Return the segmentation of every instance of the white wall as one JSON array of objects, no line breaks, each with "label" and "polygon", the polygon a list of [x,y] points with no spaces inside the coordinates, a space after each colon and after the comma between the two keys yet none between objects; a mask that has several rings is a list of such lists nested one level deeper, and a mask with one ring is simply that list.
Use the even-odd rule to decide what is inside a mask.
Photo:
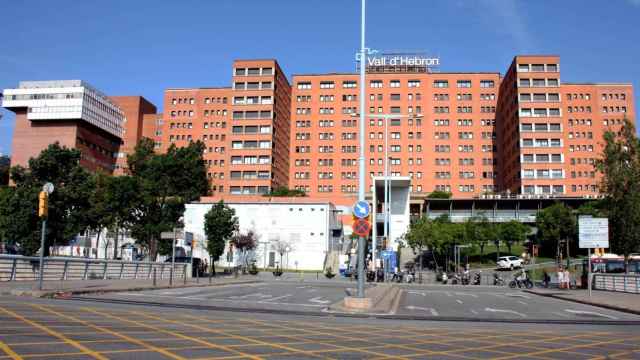
[{"label": "white wall", "polygon": [[[275,252],[274,243],[279,240],[290,244],[291,250],[288,256],[284,254],[281,266],[291,269],[297,269],[304,270],[323,270],[325,258],[331,234],[330,225],[335,223],[333,208],[330,204],[288,204],[258,203],[236,204],[230,203],[226,204],[235,210],[239,221],[240,231],[245,232],[252,229],[258,236],[258,246],[250,256],[256,259],[256,264],[260,269],[269,263],[269,252]],[[187,204],[184,217],[185,231],[193,232],[196,239],[206,239],[204,232],[204,217],[213,204]],[[238,265],[240,260],[238,254],[234,254],[234,259],[228,262],[228,247],[217,263],[218,266],[231,266]],[[194,251],[196,256],[209,257],[205,250],[207,241],[203,241],[201,250]],[[280,262],[280,255],[275,253],[275,260]]]}]

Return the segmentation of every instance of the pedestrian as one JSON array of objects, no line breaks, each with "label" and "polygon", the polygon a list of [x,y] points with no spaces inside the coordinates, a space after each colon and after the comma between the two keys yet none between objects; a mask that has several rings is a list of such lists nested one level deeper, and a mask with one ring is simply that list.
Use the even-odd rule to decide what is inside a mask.
[{"label": "pedestrian", "polygon": [[543,271],[543,284],[545,288],[548,288],[549,286],[550,281],[550,277],[545,268]]},{"label": "pedestrian", "polygon": [[561,267],[559,267],[557,272],[558,284],[559,288],[562,289],[564,288],[564,275],[563,268]]},{"label": "pedestrian", "polygon": [[569,271],[567,267],[565,270],[564,268],[563,278],[565,283],[565,287],[566,289],[570,289],[571,276]]}]

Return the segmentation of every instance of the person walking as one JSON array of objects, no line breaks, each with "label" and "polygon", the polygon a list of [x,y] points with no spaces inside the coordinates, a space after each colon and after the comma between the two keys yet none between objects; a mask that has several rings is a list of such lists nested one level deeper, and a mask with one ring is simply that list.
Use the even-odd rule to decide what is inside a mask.
[{"label": "person walking", "polygon": [[563,268],[561,267],[559,267],[557,272],[558,284],[559,288],[562,289],[564,288],[564,275]]},{"label": "person walking", "polygon": [[570,289],[571,277],[571,275],[568,269],[569,268],[565,268],[563,273],[563,277],[565,284],[565,289]]}]

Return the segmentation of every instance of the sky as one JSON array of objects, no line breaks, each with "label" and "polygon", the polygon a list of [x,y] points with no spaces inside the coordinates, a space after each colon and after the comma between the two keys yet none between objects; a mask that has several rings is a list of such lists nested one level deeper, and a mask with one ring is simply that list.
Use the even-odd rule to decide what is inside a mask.
[{"label": "sky", "polygon": [[[109,95],[143,95],[161,110],[164,88],[180,87],[230,86],[232,60],[252,58],[276,58],[288,76],[301,73],[350,72],[355,70],[354,56],[360,45],[360,0],[106,0],[31,0],[27,1],[5,1],[0,10],[0,26],[3,35],[0,44],[0,89],[16,87],[20,80],[82,79]],[[367,47],[380,50],[423,51],[440,57],[441,71],[460,72],[485,71],[504,73],[516,54],[552,54],[561,56],[561,80],[565,82],[626,82],[635,85],[635,104],[637,110],[640,97],[640,50],[638,22],[640,18],[640,0],[367,0]],[[1,109],[0,130],[0,153],[10,154],[15,119],[11,112]]]}]

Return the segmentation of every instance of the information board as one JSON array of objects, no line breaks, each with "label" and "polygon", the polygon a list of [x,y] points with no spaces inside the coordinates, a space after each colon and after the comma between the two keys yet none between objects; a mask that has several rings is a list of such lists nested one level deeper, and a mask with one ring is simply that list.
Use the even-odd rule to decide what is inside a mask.
[{"label": "information board", "polygon": [[581,216],[578,223],[579,233],[579,248],[609,248],[609,239],[608,218],[598,218]]}]

